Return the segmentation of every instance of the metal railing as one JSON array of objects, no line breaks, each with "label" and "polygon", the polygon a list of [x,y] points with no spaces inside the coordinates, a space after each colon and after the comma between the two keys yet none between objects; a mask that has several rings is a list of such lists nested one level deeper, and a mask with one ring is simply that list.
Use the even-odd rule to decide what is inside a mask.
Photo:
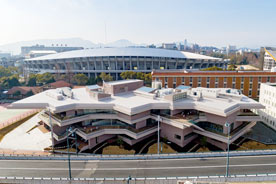
[{"label": "metal railing", "polygon": [[216,183],[221,182],[225,183],[232,182],[245,182],[254,181],[258,182],[263,181],[276,181],[276,174],[272,173],[267,173],[265,174],[237,174],[229,175],[229,177],[225,177],[224,175],[197,176],[189,176],[167,177],[166,176],[160,177],[119,177],[113,178],[115,177],[89,178],[71,178],[71,179],[64,177],[4,177],[0,177],[1,184],[2,183],[41,183],[45,183],[51,184],[49,183],[67,184],[70,180],[70,183],[93,184],[99,183],[110,184],[120,184],[125,183],[134,184],[158,184],[162,183],[171,184],[178,184],[182,182],[189,181],[194,184],[198,183]]},{"label": "metal railing", "polygon": [[[227,153],[228,152],[223,152],[219,151],[221,152],[209,152],[187,153],[174,153],[166,154],[162,153],[158,154],[137,154],[115,155],[106,155],[98,154],[80,153],[77,155],[71,155],[71,160],[136,160],[159,159],[169,159],[192,158],[197,158],[220,157],[226,157]],[[37,154],[31,155],[33,154],[19,154],[0,152],[0,161],[1,159],[12,160],[62,160],[67,159],[67,154],[48,154],[50,155]],[[269,149],[267,150],[257,150],[235,151],[230,151],[229,154],[231,157],[242,156],[246,156],[269,155],[276,155],[276,149]]]}]

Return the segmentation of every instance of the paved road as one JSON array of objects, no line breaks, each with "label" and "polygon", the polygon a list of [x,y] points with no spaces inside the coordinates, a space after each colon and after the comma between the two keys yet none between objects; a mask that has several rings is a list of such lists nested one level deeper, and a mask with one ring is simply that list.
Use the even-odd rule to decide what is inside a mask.
[{"label": "paved road", "polygon": [[[127,177],[130,175],[133,177],[147,177],[182,176],[195,176],[218,175],[225,175],[225,168],[226,158],[219,157],[221,158],[211,158],[201,159],[197,158],[177,159],[144,160],[137,160],[97,161],[93,160],[85,161],[71,161],[72,171],[72,177]],[[68,177],[68,162],[60,160],[0,160],[0,176],[12,176],[47,177]],[[268,156],[254,156],[234,157],[230,159],[230,174],[242,174],[265,173],[276,173],[276,155]]]}]

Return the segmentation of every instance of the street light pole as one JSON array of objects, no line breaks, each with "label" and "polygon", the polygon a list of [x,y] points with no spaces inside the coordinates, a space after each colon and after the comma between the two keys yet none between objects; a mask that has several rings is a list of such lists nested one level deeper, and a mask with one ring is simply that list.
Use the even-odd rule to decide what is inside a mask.
[{"label": "street light pole", "polygon": [[160,130],[159,132],[160,126],[160,116],[159,114],[157,118],[158,122],[158,145],[157,143],[158,149],[157,154],[160,154],[159,146],[160,142]]},{"label": "street light pole", "polygon": [[69,132],[68,134],[69,131],[67,127],[66,131],[67,139],[67,147],[68,161],[69,175],[69,177],[70,181],[72,177],[71,176],[71,166],[70,159],[69,144]]},{"label": "street light pole", "polygon": [[227,156],[226,171],[226,177],[228,177],[229,173],[229,154],[230,140],[230,125],[227,121],[225,124],[225,127],[227,127],[227,133],[228,131],[227,135],[228,133],[227,149]]}]

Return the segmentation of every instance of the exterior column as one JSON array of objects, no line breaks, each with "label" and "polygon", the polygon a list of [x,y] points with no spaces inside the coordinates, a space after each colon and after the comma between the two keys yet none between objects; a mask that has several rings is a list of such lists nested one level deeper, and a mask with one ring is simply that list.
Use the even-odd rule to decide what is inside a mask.
[{"label": "exterior column", "polygon": [[132,59],[130,55],[130,61],[129,59],[130,63],[130,70],[133,70],[132,65]]},{"label": "exterior column", "polygon": [[103,62],[103,56],[101,59],[101,66],[103,71],[104,69],[104,68],[103,65],[104,67]]}]

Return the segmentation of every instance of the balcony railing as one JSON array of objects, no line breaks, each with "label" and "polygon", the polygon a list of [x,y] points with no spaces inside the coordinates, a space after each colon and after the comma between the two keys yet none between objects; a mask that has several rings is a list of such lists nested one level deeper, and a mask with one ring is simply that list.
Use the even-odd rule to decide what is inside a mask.
[{"label": "balcony railing", "polygon": [[[165,118],[175,121],[182,123],[191,123],[196,125],[197,124],[196,120],[200,118],[199,117],[198,115],[187,115],[183,116],[179,114],[180,115],[174,115],[160,114],[161,119],[162,118]],[[159,115],[153,114],[154,116],[158,116]]]},{"label": "balcony railing", "polygon": [[138,133],[143,132],[146,130],[150,129],[154,127],[156,127],[156,125],[152,125],[148,126],[138,129],[132,127],[125,125],[127,126],[121,125],[105,125],[101,126],[93,126],[79,127],[77,128],[86,134],[90,134],[90,133],[105,129],[125,129],[130,131],[134,133]]},{"label": "balcony railing", "polygon": [[[227,137],[228,135],[229,134],[225,134],[221,131],[218,131],[218,130],[211,127],[205,126],[200,126],[199,124],[200,127],[207,131],[220,135]],[[230,132],[230,137],[231,137],[233,136],[245,127],[251,123],[249,122],[243,122],[245,123],[241,123],[243,124],[239,126]]]},{"label": "balcony railing", "polygon": [[[76,114],[73,116],[61,116],[57,114],[53,113],[51,113],[51,116],[55,118],[60,121],[67,120],[75,118],[84,116],[88,115],[97,114],[116,114],[115,112],[109,111],[97,111],[99,112],[94,112],[80,113]],[[49,115],[49,113],[45,111],[46,114]]]}]

